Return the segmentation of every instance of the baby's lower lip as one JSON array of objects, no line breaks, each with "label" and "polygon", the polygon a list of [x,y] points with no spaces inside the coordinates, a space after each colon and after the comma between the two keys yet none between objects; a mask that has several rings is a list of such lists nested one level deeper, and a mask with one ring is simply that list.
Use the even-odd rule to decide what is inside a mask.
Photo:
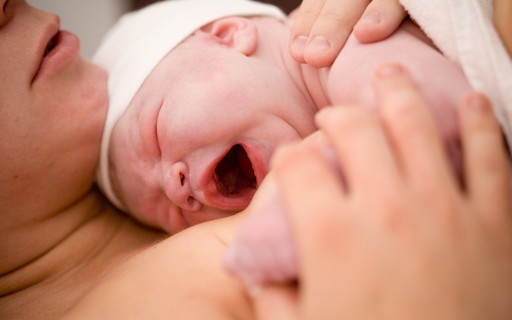
[{"label": "baby's lower lip", "polygon": [[247,144],[242,144],[247,152],[249,158],[253,169],[256,180],[257,188],[259,186],[268,172],[268,168],[266,163],[262,157],[262,153],[258,152],[257,148],[251,146]]}]

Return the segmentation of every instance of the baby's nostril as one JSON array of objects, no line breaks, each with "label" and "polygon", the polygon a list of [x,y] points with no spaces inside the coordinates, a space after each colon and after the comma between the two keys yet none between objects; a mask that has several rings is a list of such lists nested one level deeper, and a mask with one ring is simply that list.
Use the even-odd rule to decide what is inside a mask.
[{"label": "baby's nostril", "polygon": [[184,186],[185,182],[185,178],[184,174],[180,173],[180,182],[181,186]]},{"label": "baby's nostril", "polygon": [[191,196],[190,195],[187,199],[187,201],[188,205],[192,207],[194,205],[195,199]]}]

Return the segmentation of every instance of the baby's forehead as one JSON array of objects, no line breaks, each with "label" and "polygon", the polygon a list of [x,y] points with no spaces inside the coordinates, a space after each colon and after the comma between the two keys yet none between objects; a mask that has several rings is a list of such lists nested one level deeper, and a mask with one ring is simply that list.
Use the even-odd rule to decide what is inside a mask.
[{"label": "baby's forehead", "polygon": [[167,94],[173,91],[175,87],[184,81],[190,71],[182,67],[187,58],[182,55],[178,54],[173,50],[162,59],[149,74],[137,91],[129,106],[130,109],[134,105],[138,105],[145,102],[150,103],[156,100],[161,100],[164,94]]},{"label": "baby's forehead", "polygon": [[199,83],[203,83],[202,79],[211,74],[213,66],[221,64],[219,61],[212,61],[207,50],[200,46],[196,45],[192,46],[187,43],[186,40],[170,52],[158,63],[145,80],[137,92],[134,98],[143,97],[150,99],[151,95],[160,94],[170,94],[174,93],[181,88],[193,86]]}]

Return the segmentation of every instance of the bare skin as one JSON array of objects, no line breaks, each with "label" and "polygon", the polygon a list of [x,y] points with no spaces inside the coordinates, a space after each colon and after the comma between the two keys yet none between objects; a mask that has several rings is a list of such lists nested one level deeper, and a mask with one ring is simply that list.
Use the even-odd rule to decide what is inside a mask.
[{"label": "bare skin", "polygon": [[505,0],[493,0],[494,8],[494,24],[510,56],[512,56],[512,2]]},{"label": "bare skin", "polygon": [[[34,9],[21,0],[0,1],[4,10],[0,16],[0,56],[9,58],[0,60],[1,70],[10,76],[0,78],[2,88],[9,89],[0,91],[0,130],[2,134],[0,169],[0,253],[0,318],[55,319],[67,313],[71,318],[97,314],[103,310],[114,317],[125,315],[141,318],[169,318],[170,313],[185,318],[251,318],[253,310],[239,284],[225,276],[220,270],[220,260],[223,249],[237,223],[237,218],[223,219],[193,228],[179,236],[162,241],[162,234],[143,227],[112,208],[94,187],[94,171],[98,155],[100,135],[106,109],[105,73],[78,57],[75,39],[67,33],[51,47],[50,55],[44,55],[45,49],[59,27],[57,17]],[[162,285],[166,292],[157,300],[143,300],[156,288],[147,289],[148,284]],[[54,53],[65,53],[66,58],[49,59]],[[175,270],[167,280],[161,276],[167,270]],[[164,303],[176,301],[170,305],[184,309],[166,309]],[[212,311],[205,315],[202,308]],[[41,59],[45,68],[39,68]],[[213,300],[201,299],[205,295]]]},{"label": "bare skin", "polygon": [[[374,110],[378,110],[371,84],[371,75],[376,66],[384,62],[404,61],[432,106],[452,156],[457,161],[455,106],[469,90],[469,85],[459,68],[438,52],[416,26],[409,21],[385,41],[367,44],[360,43],[353,34],[330,68],[315,68],[297,63],[288,53],[289,26],[275,18],[262,18],[229,17],[217,20],[197,31],[165,57],[148,77],[127,109],[114,127],[110,143],[109,154],[113,169],[111,175],[117,196],[127,211],[146,224],[163,229],[172,234],[198,223],[236,213],[246,207],[268,171],[269,161],[274,150],[283,143],[301,140],[315,131],[314,114],[328,105],[355,104]],[[229,170],[221,169],[224,162]]]},{"label": "bare skin", "polygon": [[293,57],[299,62],[308,64],[317,67],[327,67],[331,65],[353,31],[357,37],[359,41],[366,43],[383,40],[396,30],[406,15],[404,10],[397,0],[376,0],[370,1],[352,0],[348,1],[332,0],[304,0],[299,8],[294,14],[290,44],[290,51]]},{"label": "bare skin", "polygon": [[[399,69],[392,74],[388,71],[375,80],[383,111],[380,119],[360,109],[351,107],[327,110],[317,118],[324,140],[289,147],[276,156],[273,167],[274,187],[283,196],[299,250],[301,286],[270,286],[262,288],[256,296],[257,308],[261,319],[377,319],[509,319],[512,315],[510,302],[512,273],[512,178],[510,164],[500,129],[488,100],[480,94],[472,93],[459,108],[461,134],[464,151],[466,183],[463,187],[455,180],[445,156],[440,137],[425,104],[407,73]],[[344,183],[340,183],[331,161],[326,161],[322,151],[326,144],[335,149],[338,160],[347,170]],[[369,160],[375,157],[381,159],[381,166],[377,167]]]}]

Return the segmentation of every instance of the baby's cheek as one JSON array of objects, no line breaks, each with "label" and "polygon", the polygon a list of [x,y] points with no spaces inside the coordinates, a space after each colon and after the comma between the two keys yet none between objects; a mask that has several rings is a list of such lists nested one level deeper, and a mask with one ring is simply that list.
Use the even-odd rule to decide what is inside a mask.
[{"label": "baby's cheek", "polygon": [[261,285],[267,283],[282,283],[296,280],[298,273],[296,250],[292,236],[289,222],[282,203],[277,195],[266,204],[259,209],[252,211],[240,227],[224,259],[224,265],[228,272],[242,281],[250,291],[256,290]]}]

